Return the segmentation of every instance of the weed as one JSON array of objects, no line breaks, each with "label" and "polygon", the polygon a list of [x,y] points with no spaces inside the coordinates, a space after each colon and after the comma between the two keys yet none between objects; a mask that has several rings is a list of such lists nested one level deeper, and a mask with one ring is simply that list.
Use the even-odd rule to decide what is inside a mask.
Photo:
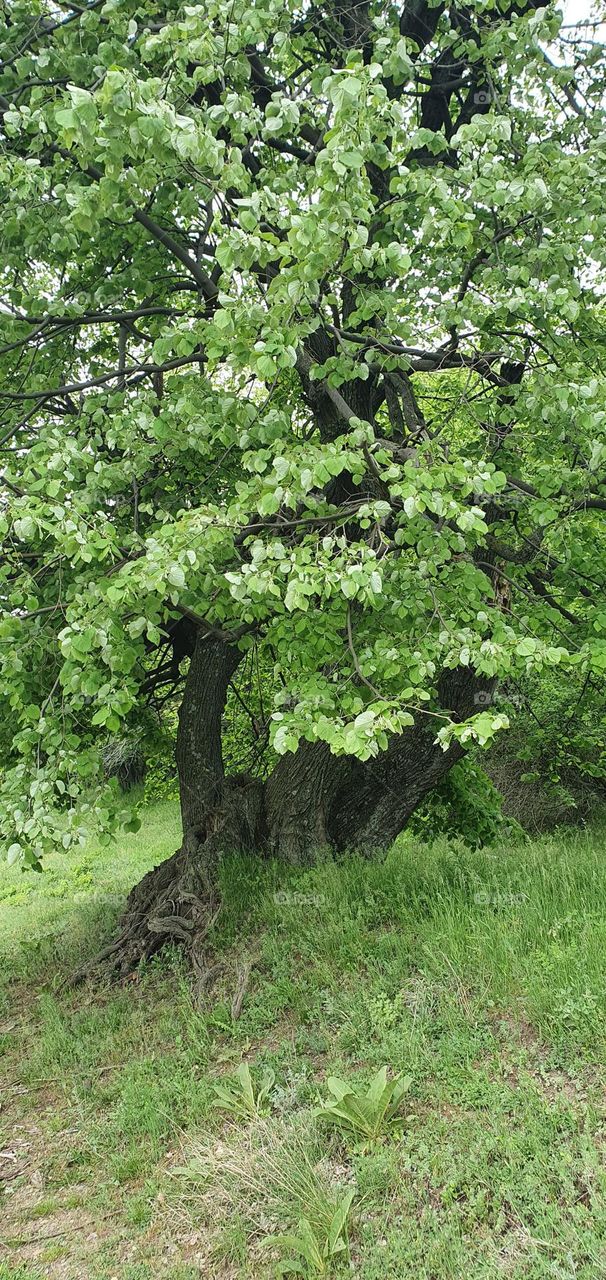
[{"label": "weed", "polygon": [[366,1142],[371,1143],[392,1132],[402,1123],[401,1110],[402,1102],[412,1083],[412,1076],[398,1075],[389,1081],[387,1067],[382,1067],[377,1073],[366,1092],[362,1094],[356,1086],[331,1076],[326,1083],[331,1097],[314,1110],[315,1115]]},{"label": "weed", "polygon": [[227,1111],[239,1119],[265,1114],[268,1110],[268,1099],[275,1081],[275,1073],[270,1069],[265,1070],[259,1084],[254,1084],[248,1063],[244,1062],[237,1068],[235,1083],[215,1083],[213,1087],[215,1095],[211,1103],[215,1107]]},{"label": "weed", "polygon": [[335,1261],[348,1253],[347,1230],[347,1221],[356,1190],[350,1189],[339,1201],[325,1235],[320,1235],[306,1218],[301,1218],[298,1223],[296,1234],[286,1233],[271,1238],[268,1243],[282,1252],[287,1251],[295,1255],[280,1259],[276,1269],[278,1274],[297,1273],[307,1277],[331,1275]]}]

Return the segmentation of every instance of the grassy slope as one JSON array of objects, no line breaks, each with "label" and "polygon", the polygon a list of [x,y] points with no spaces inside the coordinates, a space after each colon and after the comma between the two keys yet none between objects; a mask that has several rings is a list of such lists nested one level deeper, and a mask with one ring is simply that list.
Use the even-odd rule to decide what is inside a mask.
[{"label": "grassy slope", "polygon": [[[262,1276],[267,1274],[267,1235],[293,1226],[301,1212],[320,1224],[334,1196],[355,1185],[349,1274],[367,1280],[410,1276],[430,1280],[571,1277],[582,1280],[606,1275],[606,1123],[604,1050],[606,1045],[606,862],[600,833],[475,853],[444,842],[428,848],[403,839],[382,866],[349,860],[296,873],[239,860],[223,868],[225,908],[213,941],[226,963],[210,998],[196,998],[175,954],[121,987],[59,993],[56,980],[103,942],[129,885],[176,844],[178,819],[166,804],[148,811],[143,831],[114,849],[58,857],[41,878],[0,868],[0,1078],[6,1079],[0,1130],[0,1173],[8,1176],[0,1203],[0,1280],[91,1280]],[[365,1081],[382,1063],[414,1075],[403,1132],[366,1150],[321,1126],[310,1113],[330,1073]],[[212,1107],[212,1083],[244,1060],[276,1071],[270,1116],[237,1123]],[[246,961],[254,962],[240,1018],[232,1021],[231,1000]]]}]

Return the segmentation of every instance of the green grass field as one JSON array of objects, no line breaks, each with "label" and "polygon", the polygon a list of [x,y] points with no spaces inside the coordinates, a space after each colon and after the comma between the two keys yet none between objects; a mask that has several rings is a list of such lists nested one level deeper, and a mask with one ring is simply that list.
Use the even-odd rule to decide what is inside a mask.
[{"label": "green grass field", "polygon": [[[428,847],[403,837],[383,864],[349,859],[298,872],[241,859],[226,863],[222,871],[224,906],[211,941],[224,970],[207,996],[193,990],[178,953],[167,954],[120,987],[97,984],[61,993],[60,981],[110,936],[127,888],[178,843],[176,808],[166,803],[147,810],[143,830],[114,847],[58,856],[41,876],[0,867],[0,1280],[185,1280],[202,1275],[227,1280],[275,1275],[280,1259],[296,1259],[305,1275],[349,1275],[365,1280],[416,1277],[426,1280],[544,1280],[606,1277],[606,859],[602,833],[580,834],[476,852],[445,840]],[[363,1089],[383,1065],[413,1077],[397,1120],[370,1139],[314,1114],[332,1075]],[[354,1197],[338,1238],[345,1247],[328,1259],[329,1222],[349,1191]],[[234,1073],[245,1062],[252,1071],[253,1099],[247,1103]],[[239,1018],[232,1017],[232,999],[248,966],[251,970]],[[267,1098],[256,1103],[256,1090],[266,1069],[274,1074]],[[216,1106],[215,1084],[223,1084],[233,1100],[225,1111]],[[307,1246],[275,1242],[280,1233],[302,1234]]]}]

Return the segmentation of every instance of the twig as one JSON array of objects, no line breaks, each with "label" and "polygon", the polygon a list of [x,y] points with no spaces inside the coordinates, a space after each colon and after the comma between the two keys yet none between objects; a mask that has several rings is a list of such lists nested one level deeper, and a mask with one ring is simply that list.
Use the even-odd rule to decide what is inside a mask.
[{"label": "twig", "polygon": [[362,682],[373,694],[376,697],[382,701],[386,700],[379,690],[365,677],[361,669],[358,657],[354,647],[351,620],[351,607],[348,603],[347,616],[347,629],[348,647],[350,651],[356,673]]},{"label": "twig", "polygon": [[[10,1237],[8,1239],[0,1239],[0,1246],[9,1250],[16,1247],[25,1247],[76,1232],[82,1231],[82,1223],[79,1218],[76,1223],[51,1232],[32,1237]],[[119,1211],[113,1211],[102,1215],[100,1221],[105,1221],[111,1218],[115,1218],[119,1216]]]},{"label": "twig", "polygon": [[[66,1083],[65,1075],[48,1078],[30,1086],[25,1086],[17,1085],[11,1086],[12,1091],[19,1095],[35,1092],[48,1086],[58,1083]],[[94,1074],[102,1074],[109,1071],[121,1069],[129,1064],[125,1062],[107,1064],[103,1066],[82,1069],[79,1075],[85,1078]]]},{"label": "twig", "polygon": [[231,1015],[233,1020],[237,1021],[240,1015],[245,995],[249,985],[250,977],[253,965],[253,959],[248,959],[239,967],[238,980],[231,1006]]}]

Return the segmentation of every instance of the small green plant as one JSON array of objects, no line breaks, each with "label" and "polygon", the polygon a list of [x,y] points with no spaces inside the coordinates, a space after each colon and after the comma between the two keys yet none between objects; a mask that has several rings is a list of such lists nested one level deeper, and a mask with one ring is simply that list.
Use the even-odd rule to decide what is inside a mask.
[{"label": "small green plant", "polygon": [[248,1064],[244,1062],[238,1068],[236,1074],[236,1082],[225,1084],[214,1083],[213,1087],[215,1095],[211,1105],[220,1109],[228,1111],[236,1117],[243,1119],[264,1114],[268,1111],[268,1099],[275,1080],[275,1073],[269,1068],[265,1069],[259,1085],[254,1084]]},{"label": "small green plant", "polygon": [[393,1130],[400,1120],[399,1112],[403,1098],[410,1088],[412,1077],[399,1074],[393,1080],[388,1080],[386,1067],[382,1067],[374,1078],[365,1094],[361,1094],[355,1086],[331,1076],[326,1083],[331,1097],[314,1111],[314,1115],[333,1123],[366,1142],[371,1142]]},{"label": "small green plant", "polygon": [[298,1221],[297,1233],[287,1233],[275,1236],[268,1242],[282,1250],[289,1250],[294,1256],[283,1257],[276,1265],[276,1275],[298,1274],[308,1277],[330,1275],[334,1262],[348,1252],[347,1223],[355,1192],[352,1188],[339,1201],[328,1227],[325,1236],[313,1227],[308,1219],[303,1217]]},{"label": "small green plant", "polygon": [[400,990],[393,998],[382,992],[369,996],[366,1002],[371,1023],[380,1032],[388,1032],[397,1026],[406,1010],[404,994]]}]

